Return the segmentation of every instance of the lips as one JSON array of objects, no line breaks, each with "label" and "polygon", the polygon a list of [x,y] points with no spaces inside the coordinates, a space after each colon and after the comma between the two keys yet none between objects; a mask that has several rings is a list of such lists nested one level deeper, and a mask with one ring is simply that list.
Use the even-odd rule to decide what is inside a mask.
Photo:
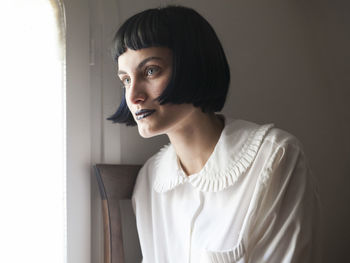
[{"label": "lips", "polygon": [[138,120],[144,119],[145,118],[149,116],[155,112],[157,110],[151,109],[142,109],[140,110],[139,110],[135,112],[136,118]]}]

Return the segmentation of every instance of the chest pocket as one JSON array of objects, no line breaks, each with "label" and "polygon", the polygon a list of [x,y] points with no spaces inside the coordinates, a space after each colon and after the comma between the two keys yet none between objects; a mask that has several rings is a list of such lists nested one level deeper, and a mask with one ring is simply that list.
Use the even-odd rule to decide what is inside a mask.
[{"label": "chest pocket", "polygon": [[239,261],[244,258],[243,257],[245,253],[245,249],[242,240],[237,246],[230,250],[224,251],[212,251],[206,250],[206,251],[202,253],[201,259],[200,263],[238,263],[243,261]]}]

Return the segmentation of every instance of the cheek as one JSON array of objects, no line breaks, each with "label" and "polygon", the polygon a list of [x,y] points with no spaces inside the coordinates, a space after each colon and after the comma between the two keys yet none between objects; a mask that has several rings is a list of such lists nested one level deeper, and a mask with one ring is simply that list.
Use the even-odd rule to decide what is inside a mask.
[{"label": "cheek", "polygon": [[167,87],[168,86],[170,77],[168,76],[166,76],[166,77],[158,81],[154,87],[155,87],[154,90],[154,94],[157,96],[155,97],[159,97]]},{"label": "cheek", "polygon": [[130,110],[130,104],[131,106],[129,96],[127,91],[125,89],[124,94],[125,100],[128,107]]},{"label": "cheek", "polygon": [[130,102],[130,101],[127,96],[128,95],[125,95],[125,99],[126,105],[128,109],[133,117],[134,118],[135,118],[133,114],[132,113],[132,109],[131,105],[132,105]]}]

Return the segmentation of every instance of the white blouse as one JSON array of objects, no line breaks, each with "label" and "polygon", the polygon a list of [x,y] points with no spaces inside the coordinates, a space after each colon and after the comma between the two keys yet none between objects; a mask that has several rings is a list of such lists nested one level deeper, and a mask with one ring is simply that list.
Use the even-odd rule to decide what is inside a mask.
[{"label": "white blouse", "polygon": [[240,120],[226,120],[225,127],[212,154],[203,168],[199,173],[186,176],[178,162],[174,148],[169,144],[146,162],[139,174],[132,198],[143,257],[143,263],[200,263],[204,262],[227,263],[238,262],[243,263],[305,263],[320,262],[318,256],[319,204],[315,186],[309,171],[300,143],[291,135],[270,125],[260,125]]}]

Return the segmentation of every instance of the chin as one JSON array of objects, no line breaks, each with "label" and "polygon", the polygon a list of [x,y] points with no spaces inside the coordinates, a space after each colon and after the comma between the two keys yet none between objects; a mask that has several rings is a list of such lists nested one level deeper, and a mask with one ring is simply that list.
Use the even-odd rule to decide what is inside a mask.
[{"label": "chin", "polygon": [[141,137],[145,138],[149,138],[159,135],[159,134],[155,132],[148,129],[143,129],[142,127],[138,126],[138,130]]},{"label": "chin", "polygon": [[146,139],[149,138],[153,137],[154,135],[147,134],[139,132],[140,136]]}]

